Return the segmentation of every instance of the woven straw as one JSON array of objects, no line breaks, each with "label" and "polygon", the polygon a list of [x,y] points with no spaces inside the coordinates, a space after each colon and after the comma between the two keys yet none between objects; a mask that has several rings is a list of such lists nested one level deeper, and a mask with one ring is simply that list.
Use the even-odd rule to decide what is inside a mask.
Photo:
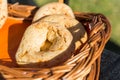
[{"label": "woven straw", "polygon": [[[87,31],[88,35],[88,40],[82,46],[82,48],[81,48],[76,51],[75,52],[72,58],[71,58],[64,63],[58,66],[53,67],[49,68],[21,68],[15,67],[13,68],[0,64],[0,73],[2,74],[2,78],[10,80],[98,80],[99,78],[100,68],[101,54],[106,44],[110,37],[111,31],[111,26],[108,20],[103,14],[91,13],[83,13],[75,12],[76,19],[80,21],[84,26]],[[15,12],[14,9],[11,9],[11,7],[17,6],[20,8],[22,6],[26,7],[24,9],[30,10],[27,12],[33,13],[26,16],[22,16],[25,19],[30,20],[34,14],[34,10],[35,12],[37,8],[34,6],[18,5],[10,5],[10,3],[8,8],[10,8],[11,10],[9,11],[9,15],[13,14],[14,16],[16,16],[12,13]],[[17,17],[21,16],[21,15],[23,14],[19,12],[15,13],[18,15]],[[59,2],[63,2],[63,0],[59,0]],[[27,17],[30,16],[29,18]],[[14,7],[16,8],[18,7]]]}]

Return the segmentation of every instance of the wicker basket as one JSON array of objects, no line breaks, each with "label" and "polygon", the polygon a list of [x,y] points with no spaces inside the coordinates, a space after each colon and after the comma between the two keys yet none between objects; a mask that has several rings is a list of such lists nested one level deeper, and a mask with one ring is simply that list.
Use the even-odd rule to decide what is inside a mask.
[{"label": "wicker basket", "polygon": [[[4,45],[2,46],[0,48],[0,80],[2,79],[9,80],[98,80],[99,78],[100,68],[101,54],[104,48],[107,41],[109,40],[111,32],[111,26],[108,20],[104,15],[95,13],[83,13],[75,12],[76,19],[80,21],[84,26],[87,31],[88,35],[88,39],[85,44],[83,44],[82,48],[81,48],[74,53],[73,57],[68,60],[64,63],[58,66],[57,66],[50,68],[18,68],[14,62],[14,56],[10,57],[12,56],[8,55],[10,53],[14,53],[11,55],[14,55],[16,49],[20,42],[21,36],[18,37],[18,31],[21,32],[19,35],[22,35],[28,25],[30,25],[32,17],[34,16],[34,12],[38,9],[34,6],[32,6],[13,4],[9,4],[8,7],[9,12],[9,16],[13,16],[11,17],[9,17],[4,27],[0,31],[0,44]],[[9,35],[11,37],[10,40],[5,39],[5,37],[8,37],[9,39]],[[11,44],[13,48],[14,47],[15,50],[9,48],[9,47]],[[59,0],[59,2],[63,2],[63,0]],[[14,23],[12,23],[8,21],[12,21]],[[15,27],[16,24],[16,26],[20,26],[19,27]],[[24,25],[24,27],[21,26]],[[11,35],[8,34],[11,33]],[[9,46],[5,46],[5,45],[7,45]],[[5,49],[6,47],[7,49],[7,50]],[[16,28],[11,28],[13,27]],[[19,11],[18,9],[19,7]],[[11,41],[12,39],[12,43]]]}]

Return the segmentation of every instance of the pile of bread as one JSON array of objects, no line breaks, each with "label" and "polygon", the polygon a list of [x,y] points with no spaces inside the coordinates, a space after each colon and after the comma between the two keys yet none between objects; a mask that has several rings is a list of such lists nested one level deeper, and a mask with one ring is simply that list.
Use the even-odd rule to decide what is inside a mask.
[{"label": "pile of bread", "polygon": [[[67,5],[63,3],[55,2],[51,2],[53,3],[49,3],[39,8],[35,15],[31,24],[26,30],[23,36],[15,56],[17,64],[23,67],[50,67],[62,64],[73,56],[75,51],[81,47],[83,43],[85,43],[87,39],[87,33],[83,26],[82,25],[78,20],[76,20],[75,16],[71,8]],[[1,16],[2,8],[0,10],[0,19],[1,19]],[[0,22],[1,23],[2,19]]]}]

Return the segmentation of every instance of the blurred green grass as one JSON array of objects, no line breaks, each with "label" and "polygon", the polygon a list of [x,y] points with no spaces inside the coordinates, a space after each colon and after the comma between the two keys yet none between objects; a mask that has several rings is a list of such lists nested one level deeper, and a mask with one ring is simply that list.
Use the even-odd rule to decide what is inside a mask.
[{"label": "blurred green grass", "polygon": [[[120,21],[119,23],[120,19],[120,4],[119,6],[120,0],[69,0],[69,6],[74,10],[72,11],[86,12],[101,13],[105,15],[109,20],[112,26],[112,32],[111,36],[110,41],[116,45],[116,46],[120,46]],[[57,0],[34,0],[37,5],[40,6],[41,6],[47,3],[55,1],[59,1]],[[114,48],[112,48],[112,45],[108,45],[108,46],[110,49],[114,49],[116,50],[114,45]],[[119,51],[120,50],[116,51],[119,52]]]},{"label": "blurred green grass", "polygon": [[120,24],[120,21],[119,23],[120,19],[120,4],[119,6],[120,0],[101,0],[103,1],[99,0],[79,0],[73,1],[75,0],[70,0],[69,6],[70,5],[74,11],[87,12],[101,13],[105,15],[109,20],[112,26],[112,28],[111,41],[115,42],[117,46],[118,44],[120,47],[120,35],[119,31],[120,33],[120,26],[119,28]]}]

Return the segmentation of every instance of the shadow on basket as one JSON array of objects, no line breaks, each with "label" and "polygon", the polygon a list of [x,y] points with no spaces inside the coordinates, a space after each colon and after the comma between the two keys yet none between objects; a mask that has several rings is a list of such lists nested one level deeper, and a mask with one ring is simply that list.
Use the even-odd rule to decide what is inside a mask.
[{"label": "shadow on basket", "polygon": [[0,79],[2,80],[6,80],[1,73],[0,74]]}]

